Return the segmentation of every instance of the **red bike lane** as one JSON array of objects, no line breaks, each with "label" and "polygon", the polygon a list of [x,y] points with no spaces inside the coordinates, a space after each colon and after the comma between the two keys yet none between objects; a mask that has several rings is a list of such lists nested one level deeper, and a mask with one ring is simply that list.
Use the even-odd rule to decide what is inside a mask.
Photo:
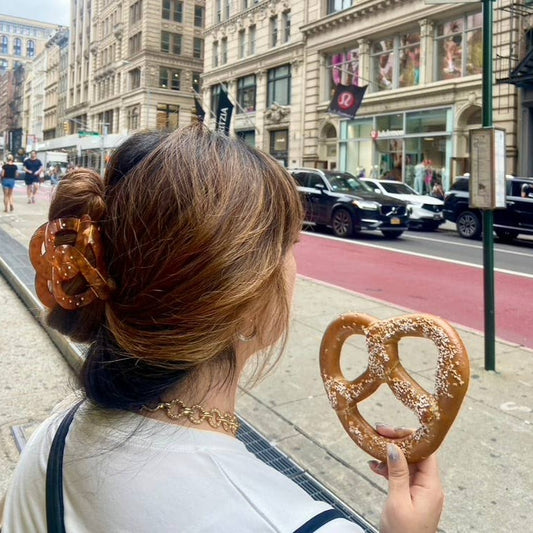
[{"label": "red bike lane", "polygon": [[[411,311],[435,314],[451,322],[484,332],[483,288],[483,269],[371,247],[302,234],[295,251],[299,274],[403,307]],[[514,275],[495,272],[495,294],[496,336],[501,339],[533,348],[533,279]]]}]

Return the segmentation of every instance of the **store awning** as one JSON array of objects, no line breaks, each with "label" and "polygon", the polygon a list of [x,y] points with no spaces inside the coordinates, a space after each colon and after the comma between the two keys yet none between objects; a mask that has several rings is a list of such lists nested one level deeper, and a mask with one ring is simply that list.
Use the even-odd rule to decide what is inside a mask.
[{"label": "store awning", "polygon": [[533,47],[525,56],[507,78],[499,80],[500,83],[510,83],[522,88],[529,88],[533,87]]}]

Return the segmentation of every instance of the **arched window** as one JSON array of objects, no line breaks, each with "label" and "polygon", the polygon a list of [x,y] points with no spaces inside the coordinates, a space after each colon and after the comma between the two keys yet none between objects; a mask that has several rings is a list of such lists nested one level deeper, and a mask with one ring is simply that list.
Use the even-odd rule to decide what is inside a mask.
[{"label": "arched window", "polygon": [[7,36],[3,35],[2,34],[0,45],[0,53],[7,54],[8,54],[8,48],[9,40]]},{"label": "arched window", "polygon": [[22,40],[19,38],[15,38],[14,43],[13,53],[17,56],[21,56],[22,54]]},{"label": "arched window", "polygon": [[34,57],[35,55],[35,42],[32,40],[28,40],[27,43],[27,48],[26,53],[27,57]]}]

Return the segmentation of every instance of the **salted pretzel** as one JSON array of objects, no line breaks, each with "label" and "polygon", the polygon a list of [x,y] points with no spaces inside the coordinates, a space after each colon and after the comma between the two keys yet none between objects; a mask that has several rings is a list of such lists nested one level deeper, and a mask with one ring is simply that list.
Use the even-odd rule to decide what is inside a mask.
[{"label": "salted pretzel", "polygon": [[[363,450],[381,461],[386,461],[386,447],[390,441],[401,447],[409,463],[416,463],[426,458],[439,447],[457,415],[468,387],[470,370],[467,351],[461,339],[453,327],[445,321],[432,315],[412,314],[386,320],[380,320],[364,314],[344,314],[329,325],[323,337],[320,350],[320,363],[321,373],[329,400],[348,434]],[[358,404],[373,394],[383,384],[387,384],[395,395],[404,405],[415,413],[421,426],[410,435],[395,439],[385,438],[377,433],[374,429],[360,414]],[[403,337],[422,337],[431,340],[439,350],[435,380],[435,392],[431,394],[422,388],[403,367],[399,359],[398,344]],[[367,369],[357,378],[352,381],[346,380],[340,366],[341,349],[345,341],[352,335],[365,335],[369,356]]]}]

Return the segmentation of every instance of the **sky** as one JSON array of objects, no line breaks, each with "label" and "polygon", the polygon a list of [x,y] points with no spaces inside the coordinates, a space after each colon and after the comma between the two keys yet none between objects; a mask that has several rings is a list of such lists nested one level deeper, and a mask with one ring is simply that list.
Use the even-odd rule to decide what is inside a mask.
[{"label": "sky", "polygon": [[70,17],[70,0],[0,0],[0,14],[15,16],[43,22],[58,24],[68,26]]}]

